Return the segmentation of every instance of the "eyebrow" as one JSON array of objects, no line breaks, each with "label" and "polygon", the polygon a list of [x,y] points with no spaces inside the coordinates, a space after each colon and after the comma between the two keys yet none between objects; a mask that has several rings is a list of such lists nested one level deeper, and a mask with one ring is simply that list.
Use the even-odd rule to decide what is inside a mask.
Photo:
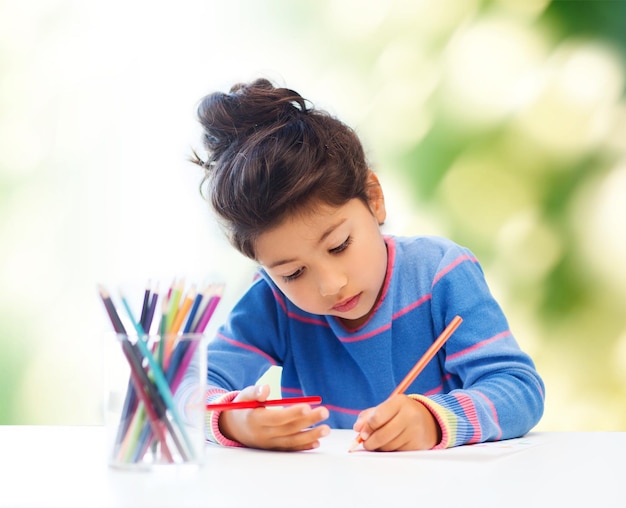
[{"label": "eyebrow", "polygon": [[[328,236],[342,224],[348,219],[344,218],[333,224],[328,228],[324,231],[318,240],[318,245],[324,241]],[[267,266],[268,269],[274,268],[281,265],[291,263],[297,260],[294,258],[285,258],[287,259],[282,259],[274,262]]]}]

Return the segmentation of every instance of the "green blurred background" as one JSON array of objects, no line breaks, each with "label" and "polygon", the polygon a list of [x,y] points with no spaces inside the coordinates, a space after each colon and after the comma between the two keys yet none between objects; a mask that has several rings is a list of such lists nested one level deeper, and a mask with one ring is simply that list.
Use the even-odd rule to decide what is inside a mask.
[{"label": "green blurred background", "polygon": [[547,386],[546,413],[537,430],[626,430],[626,35],[626,1],[472,0],[159,1],[0,0],[0,424],[102,424],[103,334],[109,327],[95,289],[97,283],[139,291],[148,280],[223,280],[227,287],[216,324],[249,281],[255,266],[228,247],[198,194],[200,172],[185,160],[200,144],[194,109],[203,94],[261,76],[295,89],[353,126],[361,136],[374,170],[380,175],[389,208],[388,233],[445,235],[471,248],[480,258],[493,291],[503,306],[519,343],[533,356]]}]

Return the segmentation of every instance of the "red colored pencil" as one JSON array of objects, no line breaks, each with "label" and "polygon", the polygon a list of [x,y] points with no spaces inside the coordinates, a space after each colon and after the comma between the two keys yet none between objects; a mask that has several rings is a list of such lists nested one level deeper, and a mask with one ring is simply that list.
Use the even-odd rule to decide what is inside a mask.
[{"label": "red colored pencil", "polygon": [[[455,316],[449,324],[427,350],[396,388],[395,388],[390,396],[404,393],[405,391],[422,371],[428,363],[435,355],[462,322],[461,316]],[[364,441],[359,434],[349,450],[351,452]]]},{"label": "red colored pencil", "polygon": [[322,399],[318,396],[309,396],[307,397],[295,397],[280,399],[274,399],[263,401],[259,401],[253,400],[249,401],[231,402],[211,404],[206,404],[206,410],[221,410],[250,409],[272,406],[280,406],[291,405],[301,403],[320,404]]}]

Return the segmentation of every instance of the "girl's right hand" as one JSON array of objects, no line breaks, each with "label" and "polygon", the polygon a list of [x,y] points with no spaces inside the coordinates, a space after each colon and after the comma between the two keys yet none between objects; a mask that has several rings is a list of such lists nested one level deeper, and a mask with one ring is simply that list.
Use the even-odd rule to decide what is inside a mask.
[{"label": "girl's right hand", "polygon": [[[329,434],[330,430],[328,425],[313,426],[327,419],[329,415],[328,410],[321,405],[314,408],[307,404],[297,404],[281,408],[260,408],[241,410],[223,411],[219,419],[220,432],[226,437],[248,447],[273,450],[296,451],[313,449],[319,447],[319,439]],[[248,386],[238,394],[234,401],[243,401],[250,400],[265,401],[270,394],[270,385]]]}]

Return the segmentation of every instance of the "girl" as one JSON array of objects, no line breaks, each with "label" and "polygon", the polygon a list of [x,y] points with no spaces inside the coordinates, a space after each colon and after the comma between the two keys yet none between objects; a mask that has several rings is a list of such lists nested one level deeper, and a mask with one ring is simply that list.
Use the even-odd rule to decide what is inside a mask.
[{"label": "girl", "polygon": [[[261,80],[233,86],[229,93],[214,93],[202,99],[198,111],[208,155],[204,161],[196,154],[193,161],[204,167],[203,189],[235,249],[261,265],[258,275],[209,344],[207,403],[267,399],[270,386],[254,386],[257,380],[272,364],[282,366],[281,388],[284,396],[321,395],[323,406],[295,405],[278,410],[262,408],[207,413],[207,439],[224,445],[283,450],[314,449],[331,428],[354,428],[367,450],[411,450],[439,448],[522,436],[536,424],[543,413],[544,387],[530,357],[519,349],[502,311],[490,293],[477,258],[468,250],[444,238],[386,236],[379,231],[386,215],[383,191],[375,174],[368,167],[360,141],[352,129],[325,112],[310,106],[297,92]],[[463,318],[463,323],[403,395],[388,396],[456,314]]]}]

